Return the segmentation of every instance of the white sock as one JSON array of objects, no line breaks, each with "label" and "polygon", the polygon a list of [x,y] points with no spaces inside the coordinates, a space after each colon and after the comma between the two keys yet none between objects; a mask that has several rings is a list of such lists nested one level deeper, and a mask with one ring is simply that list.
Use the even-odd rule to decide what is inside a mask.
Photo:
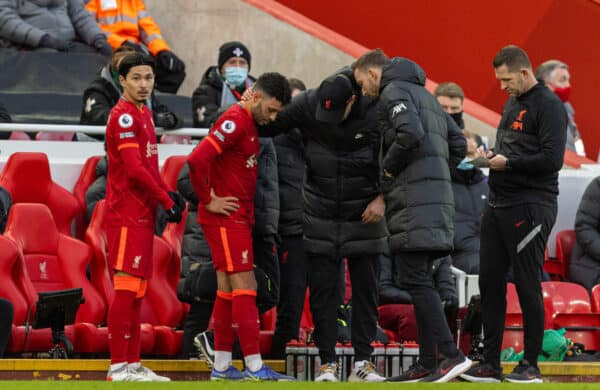
[{"label": "white sock", "polygon": [[119,363],[111,364],[110,367],[110,371],[113,372],[117,371],[126,366],[127,364],[127,362],[121,362],[123,363]]},{"label": "white sock", "polygon": [[244,361],[246,366],[250,371],[255,372],[261,369],[263,365],[263,363],[262,358],[260,354],[252,354],[254,355],[249,355],[244,357]]},{"label": "white sock", "polygon": [[361,360],[363,361],[356,361],[354,365],[356,371],[362,368],[367,362],[366,360]]},{"label": "white sock", "polygon": [[225,371],[231,365],[232,359],[232,352],[228,351],[215,351],[214,368],[218,371]]}]

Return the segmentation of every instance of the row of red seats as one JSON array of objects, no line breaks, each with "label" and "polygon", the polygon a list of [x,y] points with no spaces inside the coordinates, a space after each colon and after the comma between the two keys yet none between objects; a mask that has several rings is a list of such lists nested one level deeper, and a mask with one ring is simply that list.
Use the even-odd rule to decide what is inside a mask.
[{"label": "row of red seats", "polygon": [[[575,342],[581,343],[589,350],[600,350],[600,285],[594,287],[591,298],[587,290],[582,286],[574,283],[553,281],[542,283],[542,289],[545,314],[544,329],[556,329],[565,328],[567,331],[565,336]],[[514,284],[508,283],[506,297],[507,305],[504,337],[502,348],[512,347],[518,351],[523,350],[523,319],[516,288]]]},{"label": "row of red seats", "polygon": [[[83,287],[85,302],[81,306],[74,325],[66,327],[65,332],[72,342],[76,353],[108,353],[108,334],[105,326],[107,309],[114,293],[106,258],[106,236],[103,228],[104,202],[99,202],[87,227],[85,217],[85,191],[95,179],[95,167],[101,156],[94,156],[86,161],[72,194],[52,181],[47,156],[42,153],[13,153],[0,174],[0,184],[11,193],[13,201],[5,236],[0,238],[0,270],[8,281],[0,287],[0,295],[9,298],[16,307],[13,330],[7,351],[14,353],[47,351],[51,346],[50,329],[36,330],[28,328],[34,317],[38,292],[78,287]],[[181,223],[169,224],[162,237],[154,236],[154,271],[142,309],[142,353],[172,356],[180,352],[182,340],[182,325],[189,307],[176,299],[176,287],[179,279],[181,244],[187,211]],[[172,156],[166,160],[160,173],[169,187],[175,191],[177,178],[187,156]],[[263,314],[261,338],[261,350],[265,352],[270,349],[270,340],[275,324],[275,311]],[[76,236],[86,243],[71,237],[71,223],[76,218]],[[85,269],[89,264],[91,281],[86,280]]]},{"label": "row of red seats", "polygon": [[[35,138],[36,141],[72,141],[75,134],[74,132],[44,132],[43,131],[36,133]],[[173,135],[165,134],[160,137],[160,144],[191,144],[191,137],[189,136]],[[28,141],[32,139],[24,132],[20,131],[13,131],[9,137],[9,140],[23,140]]]},{"label": "row of red seats", "polygon": [[564,230],[557,232],[556,238],[556,258],[549,258],[547,250],[544,262],[544,269],[552,278],[560,280],[568,280],[568,270],[572,251],[576,241],[575,230]]}]

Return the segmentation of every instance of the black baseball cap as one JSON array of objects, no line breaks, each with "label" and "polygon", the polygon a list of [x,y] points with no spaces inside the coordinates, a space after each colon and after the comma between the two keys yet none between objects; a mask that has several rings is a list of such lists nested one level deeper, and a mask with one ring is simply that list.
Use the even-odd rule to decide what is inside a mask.
[{"label": "black baseball cap", "polygon": [[316,114],[316,118],[318,121],[335,124],[340,123],[344,120],[344,114],[347,104],[355,93],[350,80],[345,74],[338,74],[329,77],[322,82],[317,91],[318,103]]}]

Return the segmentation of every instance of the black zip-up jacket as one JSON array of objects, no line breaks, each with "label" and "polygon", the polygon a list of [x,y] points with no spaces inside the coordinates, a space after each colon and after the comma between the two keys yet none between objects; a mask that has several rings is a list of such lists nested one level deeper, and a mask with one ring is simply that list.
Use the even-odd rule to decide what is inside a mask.
[{"label": "black zip-up jacket", "polygon": [[490,170],[489,182],[490,192],[489,204],[493,207],[510,207],[525,203],[534,203],[552,206],[557,205],[558,185],[558,172],[563,165],[568,119],[564,106],[557,96],[540,81],[532,88],[517,98],[511,97],[505,105],[497,133],[495,148],[495,153],[503,155],[508,158],[509,169],[504,171]]},{"label": "black zip-up jacket", "polygon": [[273,142],[276,148],[277,156],[279,183],[280,215],[279,222],[279,234],[282,236],[302,235],[303,215],[303,184],[305,168],[304,163],[302,136],[298,128],[286,133],[273,138]]},{"label": "black zip-up jacket", "polygon": [[424,87],[426,78],[424,70],[413,61],[403,58],[394,58],[382,68],[381,92],[378,119],[379,126],[383,133],[382,168],[388,173],[382,176],[382,187],[386,204],[386,217],[390,238],[390,249],[393,253],[405,251],[420,251],[449,253],[453,247],[454,219],[454,204],[449,165],[456,166],[466,155],[466,142],[462,133],[452,118],[445,113],[437,101]]},{"label": "black zip-up jacket", "polygon": [[[271,136],[297,128],[302,132],[304,144],[304,157],[306,165],[304,190],[303,233],[305,250],[310,254],[327,256],[337,258],[387,252],[387,232],[384,220],[370,224],[363,224],[361,216],[368,204],[380,194],[378,174],[379,133],[376,122],[376,111],[377,103],[366,97],[361,97],[360,90],[355,84],[358,100],[353,106],[348,118],[340,124],[330,124],[317,121],[315,115],[318,102],[316,89],[306,91],[296,96],[291,103],[277,116],[277,120],[268,126],[259,129],[260,136]],[[348,67],[342,71],[353,81],[352,72]]]}]

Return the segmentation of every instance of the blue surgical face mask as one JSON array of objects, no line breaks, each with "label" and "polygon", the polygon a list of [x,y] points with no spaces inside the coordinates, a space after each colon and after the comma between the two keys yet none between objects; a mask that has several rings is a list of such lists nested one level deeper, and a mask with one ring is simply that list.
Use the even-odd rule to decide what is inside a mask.
[{"label": "blue surgical face mask", "polygon": [[225,69],[225,74],[224,76],[227,83],[232,86],[236,88],[240,86],[246,81],[248,74],[248,69],[240,67],[229,67]]},{"label": "blue surgical face mask", "polygon": [[466,157],[458,164],[457,169],[462,170],[471,170],[475,168],[475,166],[467,161],[469,161]]}]

